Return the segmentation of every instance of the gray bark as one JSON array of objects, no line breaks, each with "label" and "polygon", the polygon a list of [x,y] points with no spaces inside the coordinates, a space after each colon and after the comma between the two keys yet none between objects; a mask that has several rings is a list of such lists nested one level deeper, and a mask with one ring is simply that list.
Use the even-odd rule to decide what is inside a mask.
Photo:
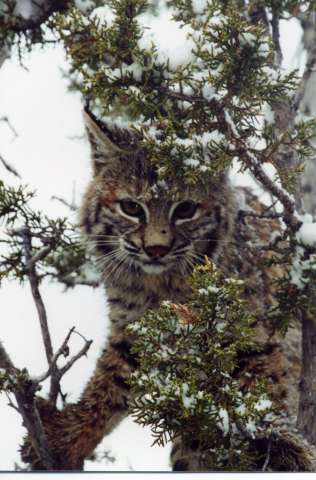
[{"label": "gray bark", "polygon": [[[305,171],[302,176],[302,184],[303,202],[304,210],[309,213],[316,215],[316,156],[306,163]],[[316,58],[316,12],[314,12],[306,17],[301,18],[301,25],[304,30],[303,37],[303,45],[307,53],[308,57]],[[300,109],[302,113],[308,116],[315,117],[316,115],[316,78],[315,63],[314,66],[314,70],[311,74],[307,82]],[[314,146],[316,147],[316,140],[315,138]]]},{"label": "gray bark", "polygon": [[[316,445],[316,325],[315,314],[316,302],[315,299],[310,309],[303,312],[302,325],[302,369],[300,387],[300,398],[297,425],[299,430],[309,442]],[[316,14],[314,12],[309,15],[301,18],[301,23],[304,30],[303,39],[303,43],[307,53],[307,63],[305,72],[309,67],[310,71],[307,78],[300,106],[301,114],[314,117],[316,114],[316,74],[315,70],[316,60]],[[301,179],[302,191],[302,203],[304,211],[316,216],[316,156],[308,161]]]}]

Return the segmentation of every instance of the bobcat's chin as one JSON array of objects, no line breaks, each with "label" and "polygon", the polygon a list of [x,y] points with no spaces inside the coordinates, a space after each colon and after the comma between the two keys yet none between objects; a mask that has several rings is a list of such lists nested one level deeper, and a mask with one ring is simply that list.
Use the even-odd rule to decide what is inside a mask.
[{"label": "bobcat's chin", "polygon": [[171,268],[167,265],[165,265],[160,263],[156,263],[150,262],[152,263],[145,264],[141,264],[141,268],[143,271],[145,273],[153,275],[159,275],[165,272]]}]

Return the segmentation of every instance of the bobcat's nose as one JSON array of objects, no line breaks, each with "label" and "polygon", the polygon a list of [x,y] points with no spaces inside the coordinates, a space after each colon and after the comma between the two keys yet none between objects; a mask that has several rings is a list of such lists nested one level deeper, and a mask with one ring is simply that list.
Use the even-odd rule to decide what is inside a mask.
[{"label": "bobcat's nose", "polygon": [[154,246],[146,247],[145,248],[145,252],[146,252],[148,256],[155,258],[159,258],[163,257],[170,251],[170,247],[161,245],[152,245]]}]

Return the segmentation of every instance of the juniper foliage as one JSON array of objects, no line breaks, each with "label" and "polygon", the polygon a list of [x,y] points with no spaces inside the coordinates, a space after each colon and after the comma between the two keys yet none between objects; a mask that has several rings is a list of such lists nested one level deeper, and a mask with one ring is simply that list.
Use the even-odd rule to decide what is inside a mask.
[{"label": "juniper foliage", "polygon": [[[66,15],[56,15],[50,24],[64,44],[73,66],[73,82],[101,115],[128,121],[142,140],[142,145],[150,154],[152,161],[157,167],[161,179],[174,179],[177,184],[181,182],[205,182],[208,177],[226,169],[238,158],[242,168],[246,168],[245,151],[261,163],[274,162],[274,153],[283,145],[294,147],[302,160],[311,154],[310,139],[316,134],[314,121],[298,123],[279,138],[275,133],[274,121],[263,115],[263,108],[270,109],[279,100],[290,102],[298,83],[296,72],[285,73],[275,67],[273,60],[274,52],[271,39],[267,36],[265,24],[252,24],[234,2],[204,1],[197,8],[197,2],[174,0],[168,2],[169,13],[176,28],[183,32],[183,50],[177,55],[164,56],[153,38],[146,34],[146,22],[150,24],[153,15],[148,2],[141,0],[114,1],[108,3],[113,17],[108,22],[86,16],[74,8]],[[301,162],[296,169],[278,172],[284,187],[290,190],[293,179],[301,166]]]},{"label": "juniper foliage", "polygon": [[3,234],[0,240],[1,249],[0,256],[0,282],[6,279],[14,279],[23,282],[27,279],[28,268],[25,247],[24,233],[27,233],[30,242],[29,247],[29,254],[34,258],[39,257],[36,262],[39,282],[45,278],[57,281],[68,287],[74,286],[80,280],[83,284],[87,279],[87,270],[93,271],[91,260],[85,249],[84,243],[80,240],[78,228],[66,218],[51,219],[42,212],[34,210],[30,205],[31,200],[34,196],[34,192],[23,186],[15,187],[5,185],[3,181],[0,181],[0,220],[3,226]]},{"label": "juniper foliage", "polygon": [[242,282],[235,278],[226,278],[218,271],[213,263],[207,260],[205,265],[197,267],[190,280],[193,294],[189,303],[185,305],[176,305],[166,301],[158,312],[150,311],[139,321],[129,326],[128,330],[138,335],[134,350],[140,362],[140,367],[132,377],[131,382],[134,400],[131,405],[131,411],[137,422],[151,427],[156,443],[163,445],[166,441],[181,436],[187,445],[193,438],[210,469],[223,470],[250,469],[253,465],[254,459],[249,452],[249,438],[266,428],[267,413],[271,411],[271,403],[267,398],[265,385],[260,380],[247,391],[243,391],[238,380],[234,375],[239,354],[246,351],[254,351],[257,347],[255,343],[251,325],[254,320],[248,312],[245,301],[241,300]]}]

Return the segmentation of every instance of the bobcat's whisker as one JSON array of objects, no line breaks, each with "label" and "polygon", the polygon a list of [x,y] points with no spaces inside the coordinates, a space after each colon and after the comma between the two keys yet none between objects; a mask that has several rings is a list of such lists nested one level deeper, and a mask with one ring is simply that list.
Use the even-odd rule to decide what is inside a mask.
[{"label": "bobcat's whisker", "polygon": [[195,242],[208,243],[215,243],[231,245],[232,244],[236,244],[236,242],[232,241],[228,241],[219,239],[215,239],[209,238],[207,239],[192,239],[192,242],[197,243]]},{"label": "bobcat's whisker", "polygon": [[116,241],[108,241],[100,240],[98,241],[93,241],[90,243],[96,246],[103,245],[112,245],[114,246],[120,244]]},{"label": "bobcat's whisker", "polygon": [[112,250],[111,251],[107,253],[102,255],[99,255],[96,257],[98,261],[98,259],[102,259],[117,255],[122,250],[119,248]]},{"label": "bobcat's whisker", "polygon": [[104,234],[92,233],[87,233],[86,236],[91,237],[96,237],[111,238],[111,237],[114,238],[119,238],[119,235],[115,234],[117,235]]},{"label": "bobcat's whisker", "polygon": [[106,265],[102,273],[107,278],[108,278],[114,274],[114,273],[122,263],[123,262],[126,260],[127,256],[128,255],[124,252],[123,252],[120,250],[116,256],[115,261],[117,261],[118,262],[113,265],[111,270],[106,272]]},{"label": "bobcat's whisker", "polygon": [[190,270],[193,270],[195,266],[193,259],[189,256],[185,257],[184,256],[184,260],[185,260],[188,272],[190,272]]},{"label": "bobcat's whisker", "polygon": [[191,260],[192,264],[192,266],[194,269],[196,265],[202,263],[204,263],[205,256],[196,252],[189,251],[188,254],[187,258]]},{"label": "bobcat's whisker", "polygon": [[105,267],[109,264],[116,260],[116,258],[118,258],[120,251],[119,249],[116,250],[111,252],[105,255],[101,256],[99,256],[96,260],[97,267],[101,269]]}]

